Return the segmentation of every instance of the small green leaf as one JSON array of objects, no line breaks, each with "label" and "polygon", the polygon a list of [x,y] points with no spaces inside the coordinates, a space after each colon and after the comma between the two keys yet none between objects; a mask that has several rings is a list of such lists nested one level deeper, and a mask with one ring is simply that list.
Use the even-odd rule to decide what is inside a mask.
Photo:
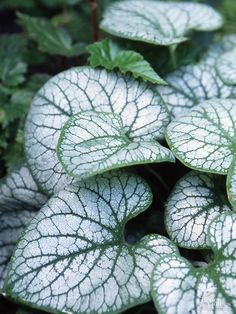
[{"label": "small green leaf", "polygon": [[20,23],[27,31],[32,38],[37,42],[40,50],[47,53],[55,55],[61,55],[69,57],[75,56],[79,55],[85,51],[85,44],[81,43],[72,44],[72,40],[70,35],[64,28],[56,27],[48,20],[41,18],[30,17],[30,16],[21,13],[17,13]]},{"label": "small green leaf", "polygon": [[13,34],[15,35],[1,35],[0,38],[0,80],[5,84],[9,86],[16,86],[21,83],[25,81],[25,74],[27,69],[27,65],[22,61],[22,55],[25,43],[25,41],[22,36]]},{"label": "small green leaf", "polygon": [[134,40],[142,41],[159,45],[171,45],[180,43],[187,40],[186,33],[192,30],[207,31],[216,30],[222,26],[222,19],[219,13],[218,13],[209,6],[202,4],[182,2],[183,3],[165,2],[148,0],[144,1],[130,0],[115,2],[107,9],[104,15],[104,18],[101,24],[101,29],[113,35]]},{"label": "small green leaf", "polygon": [[66,174],[56,155],[56,149],[61,130],[70,117],[78,113],[82,113],[88,110],[118,114],[122,120],[124,129],[132,140],[157,141],[164,139],[164,134],[166,127],[169,122],[169,115],[165,106],[160,96],[153,85],[149,85],[144,82],[137,81],[130,76],[104,70],[96,69],[89,67],[77,67],[61,73],[50,79],[38,92],[35,96],[26,121],[25,134],[25,144],[26,158],[32,174],[45,192],[50,195],[59,190],[71,182],[72,178]]},{"label": "small green leaf", "polygon": [[216,66],[217,62],[225,52],[236,46],[236,38],[235,34],[230,36],[226,36],[218,42],[210,47],[209,51],[204,55],[198,63],[182,67],[165,77],[165,79],[169,86],[158,86],[157,88],[168,107],[170,113],[175,117],[198,104],[204,100],[215,98],[236,98],[236,86],[228,85],[224,83],[218,73]]},{"label": "small green leaf", "polygon": [[171,254],[159,259],[153,271],[152,286],[152,296],[159,314],[170,313],[174,313],[178,314],[187,313],[206,313],[210,314],[221,313],[236,313],[236,298],[234,288],[236,284],[236,213],[224,213],[217,216],[211,223],[208,229],[208,240],[214,253],[214,260],[204,268],[195,268],[184,258],[176,254]]},{"label": "small green leaf", "polygon": [[122,119],[119,115],[112,113],[100,113],[92,111],[88,111],[83,113],[75,115],[67,121],[62,130],[57,147],[57,154],[59,159],[68,174],[80,178],[84,178],[113,169],[133,165],[167,161],[174,162],[175,160],[171,152],[154,140],[146,140],[135,136],[135,131],[124,127]]},{"label": "small green leaf", "polygon": [[225,185],[225,181],[223,177],[210,174],[205,174],[197,172],[190,172],[178,181],[167,201],[165,212],[165,222],[167,231],[171,239],[178,244],[178,246],[189,248],[208,248],[209,244],[207,238],[207,231],[210,223],[220,212],[232,210],[228,202],[226,192],[224,195]]},{"label": "small green leaf", "polygon": [[110,172],[86,181],[80,182],[79,186],[75,184],[67,187],[52,197],[31,222],[19,242],[12,258],[5,287],[5,292],[12,297],[23,303],[51,312],[74,313],[118,313],[137,304],[146,303],[150,298],[150,276],[156,259],[163,255],[177,252],[176,247],[165,237],[157,235],[149,235],[133,245],[127,244],[124,239],[124,227],[127,221],[144,211],[150,204],[152,199],[150,188],[140,177],[123,173]]},{"label": "small green leaf", "polygon": [[143,79],[144,81],[148,81],[155,84],[167,84],[160,77],[152,68],[148,62],[144,59],[142,55],[134,51],[123,50],[116,44],[110,40],[104,39],[103,41],[89,45],[87,49],[90,54],[89,60],[91,67],[96,67],[101,66],[109,70],[119,69],[123,73],[131,72],[134,77]]},{"label": "small green leaf", "polygon": [[219,75],[224,82],[229,85],[235,85],[236,83],[236,48],[232,49],[234,50],[225,53],[219,58],[216,64],[217,72],[218,70]]},{"label": "small green leaf", "polygon": [[[228,182],[232,181],[232,187],[233,185],[235,169],[230,168],[231,163],[236,155],[236,131],[235,127],[236,123],[236,99],[213,99],[204,102],[190,110],[190,111],[171,122],[167,129],[167,140],[175,156],[186,165],[194,169],[204,171],[221,174],[228,174]],[[232,204],[233,206],[236,201],[230,198]]]}]

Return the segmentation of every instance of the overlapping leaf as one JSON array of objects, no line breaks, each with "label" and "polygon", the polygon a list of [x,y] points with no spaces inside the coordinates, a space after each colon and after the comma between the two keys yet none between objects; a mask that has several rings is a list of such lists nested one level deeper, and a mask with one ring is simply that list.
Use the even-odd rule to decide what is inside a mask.
[{"label": "overlapping leaf", "polygon": [[171,152],[154,140],[140,140],[131,132],[124,127],[121,117],[113,113],[100,113],[92,111],[88,111],[83,113],[75,115],[69,119],[63,128],[59,141],[58,148],[58,156],[67,173],[79,178],[85,178],[105,171],[130,165],[169,161],[175,161]]},{"label": "overlapping leaf", "polygon": [[210,223],[220,212],[232,210],[230,205],[229,205],[225,191],[225,182],[224,178],[215,175],[196,172],[190,172],[178,181],[167,201],[165,212],[165,222],[168,234],[169,234],[172,240],[182,247],[189,248],[206,248],[210,246],[207,239],[207,231]]},{"label": "overlapping leaf", "polygon": [[83,67],[79,68],[74,68],[59,74],[47,82],[40,90],[35,97],[26,122],[25,135],[25,144],[27,161],[33,175],[44,191],[51,194],[71,182],[72,178],[65,173],[56,156],[56,148],[62,127],[70,117],[77,113],[89,110],[112,113],[120,115],[125,130],[131,139],[150,141],[162,139],[167,124],[169,120],[169,116],[161,98],[153,87],[141,82],[135,80],[129,76],[123,76],[118,73],[108,72],[104,70],[93,69],[89,67]]},{"label": "overlapping leaf", "polygon": [[236,309],[236,298],[234,288],[236,284],[236,213],[225,213],[217,216],[211,223],[208,230],[208,239],[215,256],[213,261],[205,268],[194,268],[190,262],[176,254],[172,254],[159,259],[154,269],[152,285],[152,296],[159,313],[174,313],[178,314],[187,313],[206,313],[210,314],[221,313],[235,313]]},{"label": "overlapping leaf", "polygon": [[35,210],[41,207],[47,200],[46,196],[39,192],[38,188],[26,166],[23,166],[9,174],[5,179],[1,180],[0,189],[0,289],[2,288],[6,273],[6,268],[15,245],[21,233],[26,226],[35,215]]},{"label": "overlapping leaf", "polygon": [[[167,140],[175,155],[179,159],[188,166],[194,169],[215,173],[224,174],[228,174],[227,182],[230,187],[230,196],[235,195],[236,188],[235,183],[235,169],[233,168],[236,151],[236,101],[235,99],[212,99],[201,104],[191,109],[190,111],[171,122],[167,129]],[[230,201],[235,208],[236,205],[236,199],[230,197]]]},{"label": "overlapping leaf", "polygon": [[89,60],[91,67],[96,67],[101,66],[109,70],[119,69],[123,73],[131,72],[135,78],[140,78],[146,81],[157,84],[166,84],[164,80],[156,73],[148,62],[144,59],[142,55],[134,51],[130,50],[123,50],[116,44],[110,40],[104,39],[103,41],[89,45],[87,49],[90,54]]},{"label": "overlapping leaf", "polygon": [[217,63],[221,58],[222,55],[229,50],[232,50],[236,43],[236,38],[235,34],[230,36],[226,36],[217,43],[213,45],[197,64],[185,66],[168,75],[165,79],[169,85],[167,86],[158,86],[158,90],[166,103],[170,112],[173,116],[177,116],[182,113],[182,112],[191,108],[204,100],[215,98],[236,98],[236,87],[232,85],[227,85],[220,77],[217,70]]},{"label": "overlapping leaf", "polygon": [[143,1],[131,0],[116,2],[110,6],[104,14],[104,18],[101,24],[101,28],[107,32],[120,37],[146,42],[159,45],[173,45],[187,40],[186,34],[191,30],[208,31],[218,29],[222,24],[222,18],[215,10],[208,6],[202,4],[182,2],[183,3],[166,2],[147,0]]},{"label": "overlapping leaf", "polygon": [[232,49],[234,50],[225,53],[220,57],[216,64],[217,70],[222,80],[227,84],[232,85],[236,85],[236,48]]},{"label": "overlapping leaf", "polygon": [[170,241],[162,236],[154,235],[147,236],[134,245],[127,244],[124,239],[124,227],[126,222],[146,209],[149,205],[152,199],[151,191],[144,181],[137,176],[121,173],[110,172],[81,182],[79,186],[75,185],[68,186],[50,199],[48,203],[41,209],[39,213],[32,221],[19,242],[12,259],[5,288],[6,292],[17,300],[38,308],[54,312],[71,313],[117,313],[134,305],[146,302],[150,297],[150,276],[156,259],[164,254],[175,253],[176,249]]}]

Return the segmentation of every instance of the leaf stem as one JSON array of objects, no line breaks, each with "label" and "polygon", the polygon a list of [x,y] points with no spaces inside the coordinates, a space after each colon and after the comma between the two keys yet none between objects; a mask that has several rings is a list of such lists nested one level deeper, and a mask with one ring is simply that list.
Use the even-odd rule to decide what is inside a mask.
[{"label": "leaf stem", "polygon": [[147,170],[149,172],[158,180],[166,191],[169,192],[169,188],[165,181],[162,178],[158,173],[155,173],[157,172],[153,170],[150,166],[146,165],[145,167]]},{"label": "leaf stem", "polygon": [[176,69],[177,67],[176,52],[177,45],[175,44],[170,46],[169,47],[170,57],[172,65],[173,65],[173,69]]},{"label": "leaf stem", "polygon": [[95,42],[99,41],[99,37],[98,22],[98,1],[100,0],[90,0],[90,4],[92,20],[93,39],[94,43]]}]

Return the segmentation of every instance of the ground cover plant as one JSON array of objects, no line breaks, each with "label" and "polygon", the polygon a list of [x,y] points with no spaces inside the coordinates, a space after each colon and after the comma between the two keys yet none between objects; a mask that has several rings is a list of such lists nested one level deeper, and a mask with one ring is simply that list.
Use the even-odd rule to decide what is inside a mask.
[{"label": "ground cover plant", "polygon": [[0,3],[1,28],[0,41],[0,149],[1,157],[0,212],[0,312],[9,314],[72,313],[227,313],[236,313],[236,58],[236,4],[234,0],[214,1],[100,0],[74,0],[32,1],[5,0]]}]

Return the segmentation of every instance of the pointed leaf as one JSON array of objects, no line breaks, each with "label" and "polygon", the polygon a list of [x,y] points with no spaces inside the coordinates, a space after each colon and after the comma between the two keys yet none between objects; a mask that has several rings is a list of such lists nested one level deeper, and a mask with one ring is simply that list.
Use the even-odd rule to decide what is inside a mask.
[{"label": "pointed leaf", "polygon": [[183,112],[195,106],[204,100],[215,98],[236,98],[236,86],[230,86],[224,83],[224,82],[219,75],[216,68],[216,63],[225,52],[232,49],[236,44],[236,38],[235,34],[230,36],[226,36],[219,42],[213,45],[197,64],[185,66],[164,77],[168,84],[168,86],[158,86],[157,88],[168,107],[169,111],[173,116],[177,116]]},{"label": "pointed leaf", "polygon": [[44,194],[40,192],[37,185],[33,179],[26,165],[22,165],[24,166],[18,168],[14,170],[7,176],[3,179],[1,179],[0,184],[0,211],[15,210],[34,210],[39,208],[43,206],[46,202],[47,198]]},{"label": "pointed leaf", "polygon": [[104,18],[101,24],[101,29],[113,35],[134,40],[142,41],[159,45],[173,45],[188,40],[185,36],[190,30],[209,31],[220,28],[222,24],[222,19],[220,15],[210,7],[206,5],[186,2],[179,3],[155,1],[148,0],[144,1],[130,0],[126,0],[115,3],[109,7],[104,14]]},{"label": "pointed leaf", "polygon": [[235,168],[233,159],[236,154],[236,131],[235,127],[236,123],[236,100],[232,99],[211,99],[213,100],[206,101],[190,110],[190,111],[171,122],[167,129],[167,140],[175,156],[185,164],[193,169],[222,174],[229,174],[228,179],[229,194],[232,205],[235,205],[236,200],[231,198],[235,195],[233,191]]},{"label": "pointed leaf", "polygon": [[67,187],[51,198],[32,221],[18,244],[12,259],[5,288],[6,292],[14,298],[29,305],[52,312],[73,313],[116,313],[135,305],[148,301],[150,297],[150,275],[155,261],[160,255],[176,252],[176,248],[172,245],[170,241],[162,236],[154,235],[147,236],[134,245],[127,244],[124,240],[124,227],[126,222],[146,209],[150,204],[152,197],[150,189],[142,179],[136,176],[123,173],[110,173],[80,182],[79,186],[75,184]]},{"label": "pointed leaf", "polygon": [[209,244],[207,238],[207,231],[210,223],[220,212],[232,210],[227,198],[226,193],[224,195],[225,186],[225,182],[224,178],[215,175],[196,172],[190,172],[178,181],[167,201],[165,213],[165,222],[168,233],[173,241],[175,241],[179,246],[187,248],[208,248]]},{"label": "pointed leaf", "polygon": [[85,47],[84,43],[80,43],[72,44],[72,40],[70,34],[63,28],[56,27],[48,20],[43,18],[39,18],[31,17],[25,14],[19,13],[17,15],[19,19],[20,23],[27,31],[32,38],[37,41],[40,50],[47,53],[52,54],[61,55],[69,57],[75,56],[79,55],[85,51]]},{"label": "pointed leaf", "polygon": [[152,296],[159,313],[174,313],[178,314],[187,313],[206,313],[210,314],[221,313],[236,313],[236,298],[234,288],[236,284],[236,213],[225,213],[217,216],[210,225],[208,231],[208,236],[209,242],[215,254],[214,261],[205,268],[195,268],[184,258],[176,254],[172,254],[159,259],[153,271],[152,288]]},{"label": "pointed leaf", "polygon": [[225,53],[219,58],[216,64],[217,70],[221,79],[226,83],[224,84],[235,85],[236,83],[236,48],[232,49],[234,50]]},{"label": "pointed leaf", "polygon": [[140,78],[146,81],[157,84],[167,84],[160,77],[152,68],[148,62],[144,59],[142,55],[134,51],[123,50],[116,44],[110,40],[104,39],[103,41],[89,45],[87,49],[90,54],[89,60],[91,67],[96,67],[101,66],[109,70],[119,69],[123,73],[131,72],[135,78]]},{"label": "pointed leaf", "polygon": [[230,166],[228,171],[227,182],[226,184],[227,186],[228,197],[231,203],[235,210],[236,210],[236,156],[234,156],[233,160]]},{"label": "pointed leaf", "polygon": [[127,129],[124,128],[121,117],[116,114],[110,113],[100,113],[88,111],[83,113],[75,115],[67,121],[62,130],[59,140],[57,150],[58,157],[66,171],[68,173],[79,178],[84,178],[113,169],[131,165],[157,162],[174,161],[174,157],[170,151],[153,140],[148,141],[136,139],[134,135],[132,140],[132,134],[126,133]]},{"label": "pointed leaf", "polygon": [[129,76],[124,76],[118,73],[108,72],[104,70],[93,69],[89,67],[82,67],[68,70],[57,75],[47,82],[36,95],[26,121],[25,136],[25,145],[27,162],[33,175],[44,191],[50,194],[59,190],[72,181],[71,176],[66,175],[64,170],[56,157],[56,148],[62,127],[72,115],[89,110],[119,114],[123,122],[123,126],[128,133],[131,139],[138,139],[148,141],[158,140],[163,139],[164,135],[165,129],[169,121],[169,115],[161,98],[154,87],[135,80]]}]

